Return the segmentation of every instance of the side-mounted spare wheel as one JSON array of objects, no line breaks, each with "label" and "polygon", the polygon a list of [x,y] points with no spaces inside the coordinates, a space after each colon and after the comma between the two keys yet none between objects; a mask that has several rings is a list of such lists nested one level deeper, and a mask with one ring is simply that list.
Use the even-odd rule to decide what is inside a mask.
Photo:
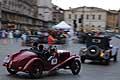
[{"label": "side-mounted spare wheel", "polygon": [[100,49],[98,46],[94,45],[90,46],[89,45],[87,52],[87,54],[91,57],[95,57],[99,55]]},{"label": "side-mounted spare wheel", "polygon": [[74,76],[75,75],[79,74],[79,73],[81,69],[81,64],[79,60],[75,60],[71,62],[73,63],[70,64],[70,68]]}]

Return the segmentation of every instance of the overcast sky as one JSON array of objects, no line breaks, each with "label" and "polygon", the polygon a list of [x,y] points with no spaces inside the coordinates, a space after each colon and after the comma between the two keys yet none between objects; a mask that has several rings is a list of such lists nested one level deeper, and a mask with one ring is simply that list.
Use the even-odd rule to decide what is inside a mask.
[{"label": "overcast sky", "polygon": [[119,10],[120,8],[120,0],[52,0],[52,4],[53,2],[54,4],[59,6],[60,7],[64,9],[68,9],[70,7],[74,8],[77,7],[85,6],[90,7],[97,7],[102,8],[108,10],[108,9],[115,10]]}]

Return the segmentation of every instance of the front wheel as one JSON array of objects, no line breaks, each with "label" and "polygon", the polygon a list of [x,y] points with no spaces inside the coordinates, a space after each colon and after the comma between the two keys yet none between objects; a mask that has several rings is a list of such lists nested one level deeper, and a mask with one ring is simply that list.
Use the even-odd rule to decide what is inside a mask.
[{"label": "front wheel", "polygon": [[17,72],[17,71],[13,69],[7,68],[7,71],[11,74],[16,74]]},{"label": "front wheel", "polygon": [[114,58],[114,62],[117,62],[117,55],[115,55]]},{"label": "front wheel", "polygon": [[70,68],[72,72],[74,76],[75,75],[76,75],[80,72],[81,68],[81,64],[79,60],[75,60],[71,63]]}]

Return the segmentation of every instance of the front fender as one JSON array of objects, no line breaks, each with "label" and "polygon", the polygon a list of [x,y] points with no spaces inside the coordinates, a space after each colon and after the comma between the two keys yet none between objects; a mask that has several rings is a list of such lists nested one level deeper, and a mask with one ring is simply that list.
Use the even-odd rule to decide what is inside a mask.
[{"label": "front fender", "polygon": [[71,56],[64,61],[58,64],[49,70],[48,72],[50,72],[54,70],[60,66],[71,60],[79,58],[78,59],[81,57],[74,55],[73,55]]},{"label": "front fender", "polygon": [[29,71],[30,70],[33,63],[35,62],[39,62],[43,64],[43,60],[39,58],[34,58],[32,59],[24,66],[23,71]]}]

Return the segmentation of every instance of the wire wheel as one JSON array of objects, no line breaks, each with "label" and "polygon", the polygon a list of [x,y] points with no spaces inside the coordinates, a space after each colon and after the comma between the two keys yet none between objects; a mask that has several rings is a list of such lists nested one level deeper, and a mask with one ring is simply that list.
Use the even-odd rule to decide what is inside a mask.
[{"label": "wire wheel", "polygon": [[70,68],[72,72],[74,76],[75,75],[76,75],[80,72],[81,68],[81,64],[79,60],[75,60],[71,63]]}]

